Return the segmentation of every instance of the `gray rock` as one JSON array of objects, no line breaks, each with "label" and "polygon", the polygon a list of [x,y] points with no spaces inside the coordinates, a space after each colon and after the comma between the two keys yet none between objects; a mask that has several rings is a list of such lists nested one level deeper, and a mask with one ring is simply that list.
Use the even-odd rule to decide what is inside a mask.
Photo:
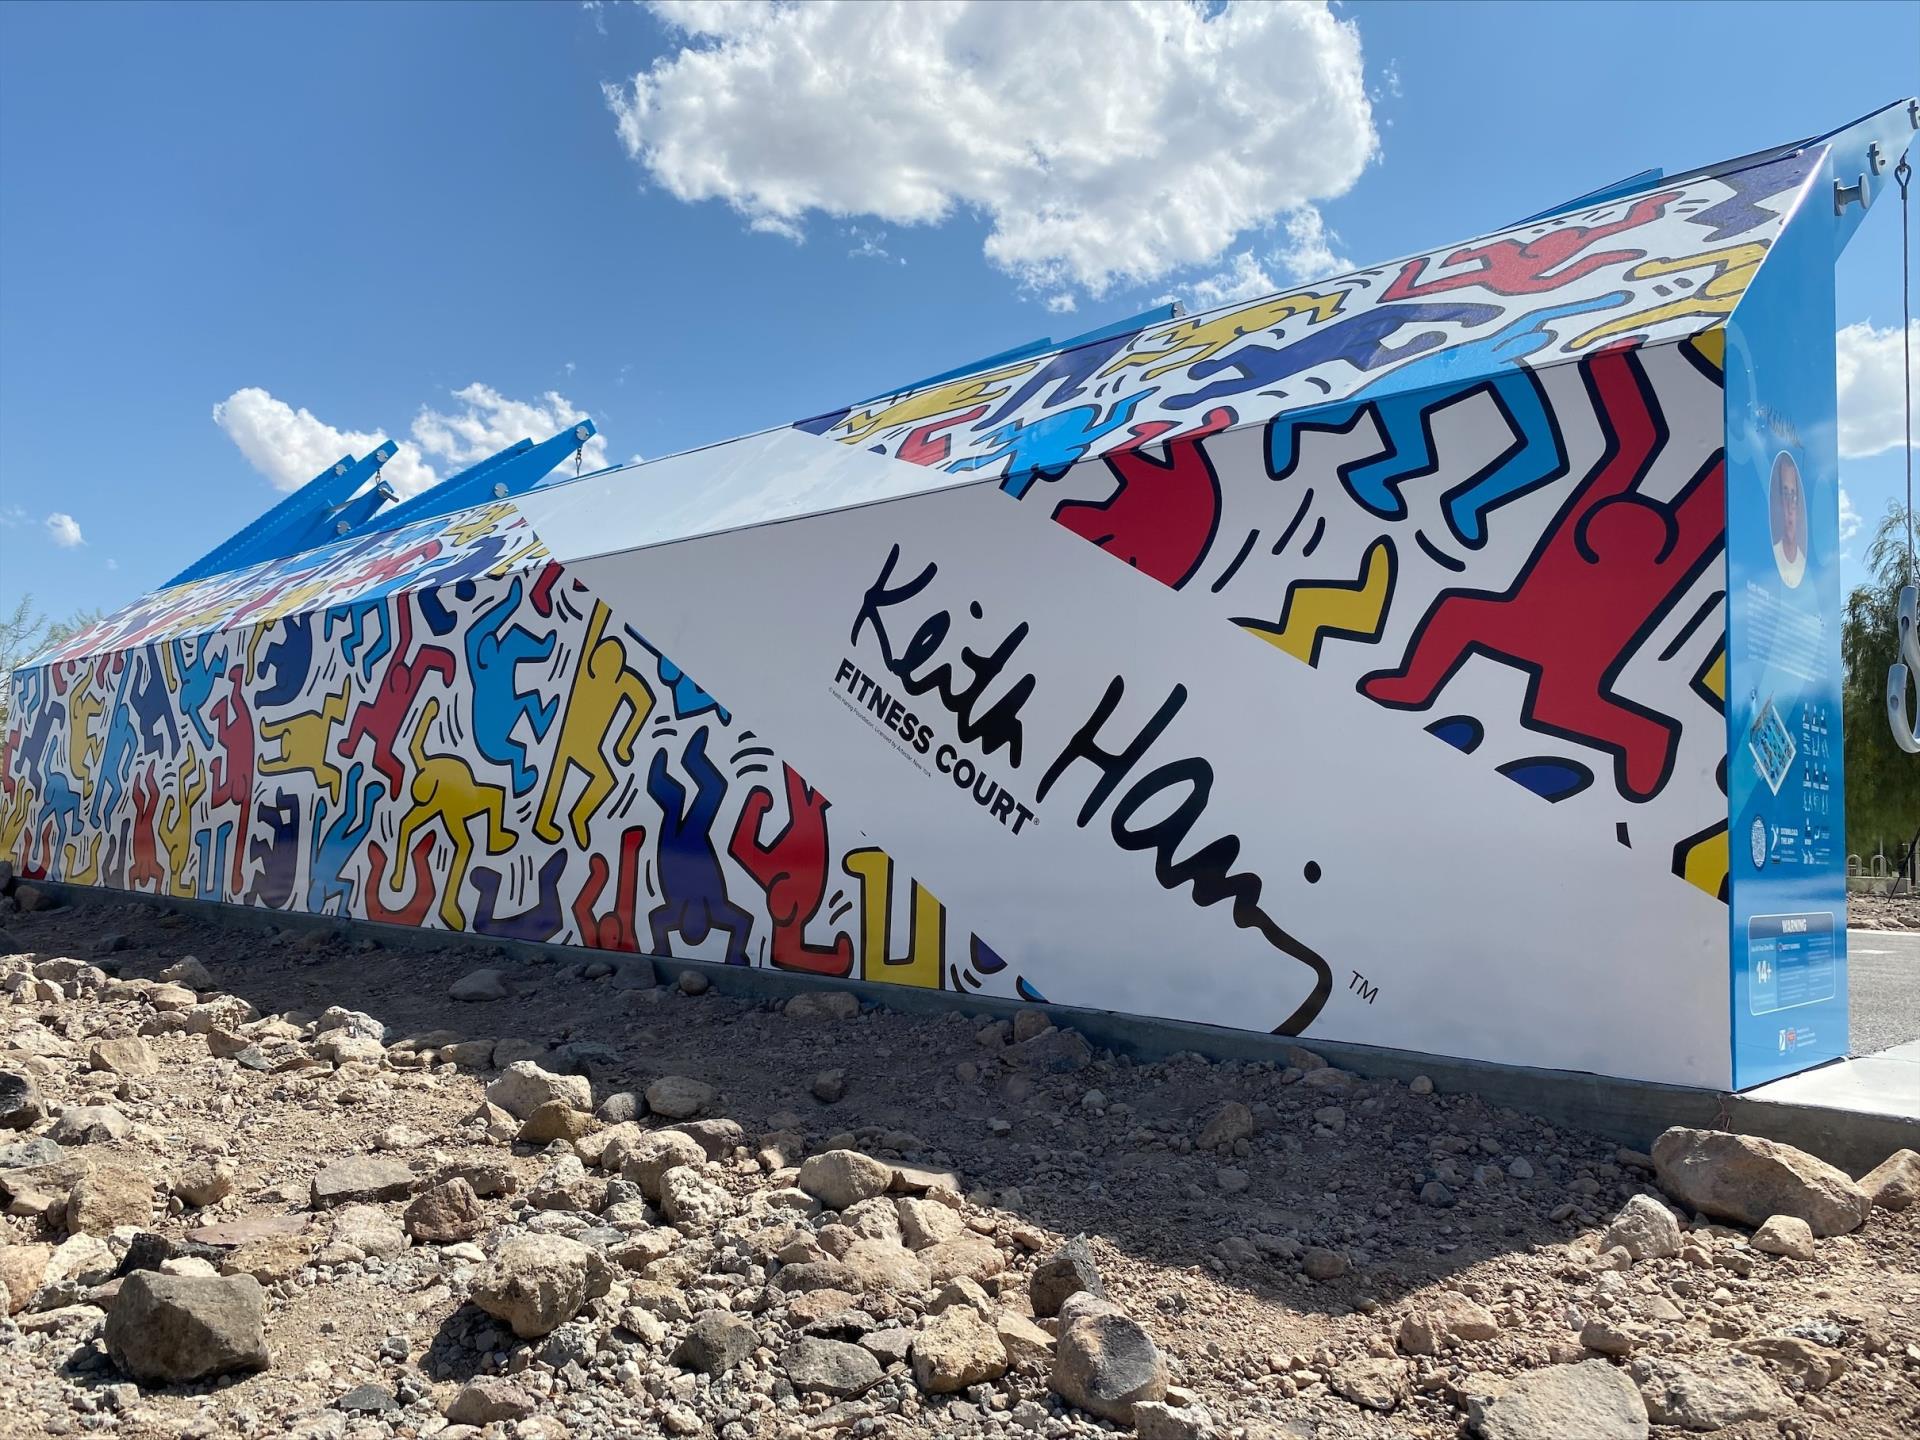
[{"label": "gray rock", "polygon": [[710,988],[710,980],[703,971],[691,967],[681,971],[675,982],[676,988],[683,994],[690,996],[698,996],[706,993]]},{"label": "gray rock", "polygon": [[143,1270],[125,1276],[105,1323],[104,1337],[110,1357],[120,1370],[137,1380],[171,1384],[268,1367],[270,1357],[264,1334],[265,1298],[261,1285],[250,1276],[208,1277],[171,1276]]},{"label": "gray rock", "polygon": [[1760,1226],[1751,1239],[1751,1248],[1760,1252],[1804,1261],[1814,1259],[1815,1243],[1811,1229],[1805,1221],[1796,1217],[1775,1215]]},{"label": "gray rock", "polygon": [[631,1091],[621,1091],[608,1095],[595,1110],[596,1117],[611,1125],[632,1122],[641,1117],[645,1112],[645,1103],[641,1096]]},{"label": "gray rock", "polygon": [[608,1262],[587,1246],[557,1235],[531,1235],[514,1238],[502,1245],[491,1266],[475,1279],[470,1298],[488,1314],[505,1321],[520,1339],[544,1337],[573,1317],[590,1297],[606,1293],[612,1280]]},{"label": "gray rock", "polygon": [[350,1414],[384,1414],[398,1411],[401,1407],[391,1392],[380,1386],[371,1384],[357,1386],[341,1395],[333,1402],[334,1408]]},{"label": "gray rock", "polygon": [[836,1067],[819,1072],[813,1079],[810,1089],[814,1097],[824,1104],[834,1104],[843,1099],[847,1091],[847,1078],[845,1069]]},{"label": "gray rock", "polygon": [[502,971],[491,967],[483,967],[472,971],[457,980],[449,987],[448,996],[455,1001],[482,1002],[506,999],[512,992]]},{"label": "gray rock", "polygon": [[134,1037],[96,1041],[89,1049],[88,1060],[91,1069],[127,1076],[144,1077],[156,1074],[159,1068],[158,1061],[144,1039]]},{"label": "gray rock", "polygon": [[1140,1325],[1122,1314],[1095,1314],[1078,1320],[1059,1335],[1049,1382],[1052,1390],[1070,1403],[1097,1416],[1123,1424],[1132,1424],[1134,1405],[1141,1400],[1164,1400],[1169,1382],[1166,1365],[1152,1339]]},{"label": "gray rock", "polygon": [[887,1193],[892,1183],[893,1170],[888,1165],[856,1151],[837,1148],[809,1158],[799,1168],[797,1187],[831,1210],[843,1210],[860,1201]]},{"label": "gray rock", "polygon": [[699,1228],[715,1224],[731,1215],[736,1208],[731,1192],[701,1169],[690,1166],[683,1166],[667,1171],[660,1181],[660,1202],[662,1214],[671,1223]]},{"label": "gray rock", "polygon": [[416,1240],[432,1244],[447,1244],[470,1239],[480,1234],[487,1227],[487,1216],[473,1188],[466,1179],[456,1176],[429,1187],[412,1200],[404,1213],[404,1228]]},{"label": "gray rock", "polygon": [[65,1108],[47,1133],[57,1143],[70,1146],[114,1141],[124,1138],[132,1131],[131,1122],[117,1109],[102,1104]]},{"label": "gray rock", "polygon": [[1303,1267],[1308,1277],[1316,1281],[1329,1281],[1345,1275],[1351,1267],[1349,1257],[1343,1252],[1321,1247],[1309,1247],[1303,1253]]},{"label": "gray rock", "polygon": [[[1211,1440],[1215,1433],[1213,1419],[1208,1411],[1197,1405],[1176,1406],[1160,1401],[1141,1401],[1134,1405],[1134,1422],[1137,1440]],[[1279,1440],[1288,1432],[1282,1431],[1269,1436],[1264,1434],[1261,1440]]]},{"label": "gray rock", "polygon": [[1599,1248],[1602,1253],[1617,1246],[1626,1250],[1633,1261],[1666,1258],[1678,1254],[1683,1240],[1679,1224],[1668,1208],[1649,1195],[1635,1194],[1614,1218],[1600,1241]]},{"label": "gray rock", "polygon": [[629,1143],[608,1146],[602,1157],[607,1168],[618,1170],[622,1178],[638,1185],[647,1199],[659,1203],[662,1193],[662,1181],[667,1173],[683,1166],[703,1164],[707,1158],[704,1148],[692,1137],[674,1129],[641,1133]]},{"label": "gray rock", "polygon": [[1060,1314],[1063,1303],[1075,1293],[1086,1292],[1097,1297],[1105,1297],[1104,1284],[1091,1254],[1086,1235],[1082,1234],[1074,1237],[1037,1263],[1029,1282],[1029,1294],[1034,1315],[1044,1318]]},{"label": "gray rock", "polygon": [[1920,1202],[1920,1154],[1911,1149],[1900,1149],[1860,1179],[1860,1188],[1867,1193],[1873,1206],[1892,1211],[1904,1210]]},{"label": "gray rock", "polygon": [[1605,1360],[1590,1360],[1578,1364],[1552,1366],[1520,1374],[1495,1396],[1469,1395],[1469,1426],[1484,1440],[1647,1440],[1649,1429],[1647,1411],[1640,1394],[1626,1374]]},{"label": "gray rock", "polygon": [[231,1193],[237,1176],[234,1167],[224,1160],[201,1159],[189,1162],[173,1173],[170,1183],[171,1191],[187,1206],[199,1208],[214,1204]]},{"label": "gray rock", "polygon": [[1251,1137],[1254,1133],[1254,1119],[1250,1108],[1237,1101],[1229,1101],[1211,1118],[1201,1132],[1198,1143],[1202,1149],[1212,1149]]},{"label": "gray rock", "polygon": [[973,1385],[998,1379],[1008,1371],[1009,1357],[997,1331],[971,1305],[952,1304],[929,1317],[912,1343],[912,1372],[919,1388],[935,1394],[953,1394]]},{"label": "gray rock", "polygon": [[482,1375],[470,1380],[458,1393],[445,1412],[447,1420],[455,1424],[474,1426],[485,1426],[496,1422],[520,1420],[532,1416],[538,1408],[533,1396],[505,1377]]},{"label": "gray rock", "polygon": [[737,1365],[751,1354],[757,1343],[757,1336],[752,1326],[731,1312],[723,1309],[710,1309],[697,1316],[673,1352],[672,1361],[683,1368],[711,1376],[723,1374]]},{"label": "gray rock", "polygon": [[343,1029],[361,1038],[384,1044],[386,1037],[386,1025],[368,1013],[334,1006],[322,1012],[315,1024],[316,1035]]},{"label": "gray rock", "polygon": [[687,1135],[696,1141],[710,1160],[726,1160],[732,1156],[736,1148],[746,1144],[746,1136],[743,1128],[735,1121],[723,1117],[685,1122],[669,1127],[671,1131]]},{"label": "gray rock", "polygon": [[796,1392],[803,1394],[823,1394],[843,1399],[860,1395],[878,1383],[883,1373],[877,1359],[860,1345],[810,1336],[797,1342],[782,1352],[780,1365]]},{"label": "gray rock", "polygon": [[1369,1357],[1349,1361],[1334,1367],[1329,1376],[1329,1384],[1336,1394],[1361,1408],[1383,1413],[1394,1411],[1405,1396],[1407,1383],[1406,1368],[1401,1361],[1383,1357]]},{"label": "gray rock", "polygon": [[371,1155],[345,1157],[322,1168],[312,1179],[310,1191],[312,1208],[323,1209],[347,1203],[404,1199],[411,1193],[415,1178],[408,1165],[390,1157]]},{"label": "gray rock", "polygon": [[1673,1360],[1651,1357],[1634,1360],[1629,1367],[1652,1423],[1699,1431],[1717,1430],[1747,1420],[1763,1420],[1791,1405],[1787,1396],[1754,1358],[1741,1352],[1728,1352],[1715,1357],[1711,1364],[1697,1368]]},{"label": "gray rock", "polygon": [[554,1074],[530,1060],[522,1059],[510,1063],[485,1091],[487,1101],[505,1110],[516,1119],[525,1122],[543,1103],[561,1101],[574,1110],[592,1111],[591,1084],[585,1077]]},{"label": "gray rock", "polygon": [[1673,1127],[1657,1138],[1652,1153],[1659,1187],[1690,1210],[1756,1227],[1774,1215],[1790,1215],[1805,1220],[1817,1237],[1849,1233],[1863,1223],[1873,1205],[1869,1193],[1840,1170],[1793,1147],[1759,1137]]},{"label": "gray rock", "polygon": [[685,1076],[664,1076],[646,1087],[645,1098],[651,1111],[670,1120],[687,1120],[696,1117],[714,1100],[716,1092],[711,1085]]},{"label": "gray rock", "polygon": [[42,1135],[0,1146],[0,1172],[19,1169],[26,1169],[60,1162],[63,1154],[60,1144],[49,1136]]},{"label": "gray rock", "polygon": [[157,978],[161,981],[180,984],[201,992],[215,990],[217,983],[205,965],[196,956],[188,955],[161,970]]},{"label": "gray rock", "polygon": [[46,1115],[44,1104],[31,1077],[27,1075],[9,1071],[0,1071],[0,1129],[25,1130],[40,1122]]},{"label": "gray rock", "polygon": [[[1013,1047],[1011,1055],[1021,1063],[1046,1074],[1061,1074],[1078,1072],[1093,1062],[1092,1046],[1075,1030],[1049,1029]],[[1022,1017],[1034,1012],[1022,1012]]]},{"label": "gray rock", "polygon": [[67,1227],[71,1232],[102,1235],[121,1225],[145,1226],[151,1220],[153,1187],[150,1177],[142,1171],[120,1166],[94,1166],[71,1187],[65,1213]]},{"label": "gray rock", "polygon": [[851,1019],[860,1012],[859,998],[850,992],[837,990],[809,990],[791,997],[783,1008],[783,1013],[789,1018],[802,1021],[817,1022]]}]

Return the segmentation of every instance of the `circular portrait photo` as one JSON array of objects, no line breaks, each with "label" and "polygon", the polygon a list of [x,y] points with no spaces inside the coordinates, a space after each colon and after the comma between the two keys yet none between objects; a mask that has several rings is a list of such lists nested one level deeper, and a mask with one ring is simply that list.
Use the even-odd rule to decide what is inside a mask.
[{"label": "circular portrait photo", "polygon": [[1797,463],[1789,452],[1782,451],[1773,462],[1770,486],[1770,527],[1773,556],[1781,578],[1790,589],[1800,584],[1806,570],[1808,513],[1802,477]]}]

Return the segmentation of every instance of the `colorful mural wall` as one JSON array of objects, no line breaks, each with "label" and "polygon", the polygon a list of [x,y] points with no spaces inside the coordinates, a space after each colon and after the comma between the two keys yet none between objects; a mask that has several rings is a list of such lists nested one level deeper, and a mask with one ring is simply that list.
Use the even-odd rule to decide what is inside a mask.
[{"label": "colorful mural wall", "polygon": [[[1738,495],[1729,495],[1729,437],[1792,378],[1756,390],[1739,305],[1789,223],[1832,178],[1831,147],[1814,146],[1683,179],[1291,293],[1003,364],[678,458],[531,491],[384,529],[157,591],[20,671],[0,760],[0,849],[24,874],[163,895],[1101,1008],[1546,1066],[1727,1086],[1730,933],[1750,923],[1728,837],[1754,776],[1806,787],[1825,748],[1771,737],[1729,636],[1729,597],[1754,562],[1752,463],[1740,429]],[[1824,596],[1834,507],[1830,392],[1803,425],[1796,495],[1816,538],[1799,598]],[[1834,863],[1799,850],[1790,918],[1839,913],[1840,963],[1821,972],[1822,1002],[1844,1001],[1844,912]],[[1839,1053],[1833,1027],[1768,1073]]]}]

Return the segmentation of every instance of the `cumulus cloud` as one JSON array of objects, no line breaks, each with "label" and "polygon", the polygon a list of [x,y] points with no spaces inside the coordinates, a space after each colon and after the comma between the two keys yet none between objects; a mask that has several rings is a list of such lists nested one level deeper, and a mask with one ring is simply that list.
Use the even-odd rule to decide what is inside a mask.
[{"label": "cumulus cloud", "polygon": [[[1909,443],[1904,431],[1902,335],[1897,326],[1880,329],[1865,321],[1844,326],[1837,332],[1838,430],[1839,454],[1844,458],[1865,458]],[[1910,322],[1908,340],[1920,351],[1920,321]]]},{"label": "cumulus cloud", "polygon": [[[530,402],[512,399],[477,381],[450,394],[455,404],[445,411],[422,405],[410,428],[411,439],[399,440],[395,456],[384,465],[381,476],[403,499],[526,437],[541,441],[583,418],[585,413],[554,390]],[[296,490],[345,455],[364,456],[383,439],[395,438],[390,432],[344,430],[319,419],[304,407],[296,408],[259,387],[240,389],[213,407],[213,418],[252,466],[280,491]],[[584,448],[583,467],[596,469],[608,462],[602,438],[595,435]]]},{"label": "cumulus cloud", "polygon": [[[387,436],[382,432],[343,430],[321,420],[304,407],[297,409],[259,387],[245,387],[213,406],[212,418],[240,450],[244,458],[278,490],[293,492],[346,455],[363,456]],[[418,492],[434,482],[437,474],[414,447],[403,443],[383,471],[383,476],[402,496]]]},{"label": "cumulus cloud", "polygon": [[656,0],[652,11],[672,29],[677,47],[607,95],[624,148],[662,188],[683,201],[722,200],[758,229],[800,238],[810,214],[934,225],[967,210],[987,220],[986,257],[1027,285],[1053,293],[1073,286],[1091,294],[1214,262],[1242,232],[1284,222],[1292,253],[1309,254],[1321,233],[1315,203],[1345,193],[1375,155],[1377,141],[1357,28],[1318,3],[1197,5],[1148,2],[1036,7],[980,3],[715,3],[711,0]]},{"label": "cumulus cloud", "polygon": [[1838,512],[1839,538],[1842,543],[1849,541],[1858,533],[1862,525],[1861,517],[1852,502],[1846,487],[1842,485],[1839,492],[1839,508]]},{"label": "cumulus cloud", "polygon": [[[586,417],[586,413],[552,389],[531,401],[514,400],[483,383],[475,382],[451,393],[458,406],[446,412],[423,407],[412,423],[411,434],[421,450],[446,462],[449,474],[471,465],[526,437],[541,441]],[[584,446],[583,469],[597,469],[608,463],[603,438],[595,435]]]},{"label": "cumulus cloud", "polygon": [[73,516],[64,512],[52,512],[45,519],[45,527],[53,544],[61,548],[72,548],[85,544],[81,528]]}]

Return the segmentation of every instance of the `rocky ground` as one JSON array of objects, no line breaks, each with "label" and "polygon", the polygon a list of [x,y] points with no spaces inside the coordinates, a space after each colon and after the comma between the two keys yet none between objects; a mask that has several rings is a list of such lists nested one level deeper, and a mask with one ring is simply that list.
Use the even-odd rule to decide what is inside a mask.
[{"label": "rocky ground", "polygon": [[1848,900],[1848,925],[1854,928],[1894,931],[1920,931],[1920,896],[1908,895],[1892,897],[1853,893]]},{"label": "rocky ground", "polygon": [[0,1316],[0,1435],[574,1438],[627,1436],[1084,1436],[1130,1429],[1144,1438],[1594,1440],[1716,1431],[1730,1440],[1920,1434],[1920,1163],[1907,1151],[1858,1183],[1794,1151],[1705,1132],[1672,1131],[1644,1155],[1460,1095],[1362,1078],[1296,1049],[1285,1064],[1132,1063],[1044,1020],[916,1019],[821,992],[780,1006],[653,984],[645,966],[507,962],[478,949],[402,953],[344,937],[277,935],[111,901],[26,912],[0,902]]}]

